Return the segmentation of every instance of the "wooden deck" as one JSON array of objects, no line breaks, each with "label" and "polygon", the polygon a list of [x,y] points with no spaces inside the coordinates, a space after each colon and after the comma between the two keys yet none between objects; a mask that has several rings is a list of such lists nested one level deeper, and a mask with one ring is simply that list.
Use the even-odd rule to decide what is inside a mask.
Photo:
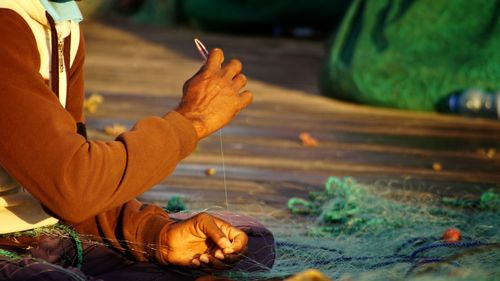
[{"label": "wooden deck", "polygon": [[[494,120],[472,119],[428,113],[415,113],[366,107],[339,102],[319,96],[317,88],[317,77],[325,53],[321,42],[278,38],[255,38],[202,33],[186,29],[168,30],[98,22],[89,22],[84,25],[87,43],[86,86],[88,93],[96,92],[104,95],[105,101],[96,114],[87,115],[91,138],[110,139],[101,132],[104,126],[118,122],[129,127],[142,117],[154,114],[159,115],[175,107],[180,98],[182,84],[199,68],[201,61],[192,43],[192,37],[199,37],[210,47],[220,47],[225,49],[227,58],[236,57],[243,60],[245,71],[250,80],[248,87],[254,94],[255,102],[222,132],[227,179],[229,209],[253,215],[282,219],[289,216],[285,203],[291,196],[305,196],[309,190],[321,190],[327,176],[351,176],[363,183],[400,190],[410,190],[422,193],[474,196],[489,188],[500,189],[500,122]],[[174,194],[182,196],[190,209],[226,208],[219,137],[215,135],[200,142],[198,150],[180,164],[174,174],[150,191],[141,196],[142,200],[163,204]],[[308,132],[320,142],[317,148],[303,148],[298,137],[301,132]],[[219,172],[213,176],[204,175],[207,168],[214,168]],[[442,165],[442,171],[435,171],[432,166],[436,161]],[[498,153],[485,154],[489,148]]]}]

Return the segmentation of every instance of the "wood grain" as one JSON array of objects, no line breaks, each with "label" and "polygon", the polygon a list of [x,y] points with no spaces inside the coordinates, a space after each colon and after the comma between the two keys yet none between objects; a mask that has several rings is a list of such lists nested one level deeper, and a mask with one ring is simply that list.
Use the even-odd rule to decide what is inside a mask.
[{"label": "wood grain", "polygon": [[[474,196],[489,188],[500,189],[500,122],[493,120],[475,119],[421,112],[409,112],[351,104],[320,97],[317,88],[318,73],[325,56],[322,42],[277,38],[240,37],[235,35],[208,34],[186,29],[156,29],[119,22],[86,22],[84,29],[87,40],[86,84],[88,93],[97,92],[104,95],[105,101],[96,114],[87,116],[91,138],[110,139],[102,133],[102,128],[109,124],[120,123],[130,127],[140,118],[150,115],[159,115],[175,107],[180,99],[182,84],[202,65],[191,39],[198,36],[209,48],[218,46],[226,50],[226,58],[237,57],[243,61],[245,70],[250,80],[248,86],[255,96],[255,102],[223,130],[223,141],[227,172],[230,209],[258,216],[272,216],[282,219],[287,217],[286,202],[291,196],[306,196],[307,192],[321,189],[327,176],[352,176],[364,184],[423,193],[463,196]],[[141,196],[142,200],[163,204],[174,194],[181,195],[192,209],[224,208],[224,190],[218,136],[212,136],[200,142],[198,150],[179,165],[175,173],[150,191]],[[302,146],[298,137],[301,132],[308,132],[320,142],[318,148],[307,148]],[[217,174],[210,177],[205,174],[207,168],[216,168]],[[441,163],[442,171],[432,170],[433,163]],[[497,151],[493,156],[483,153],[489,149]]]}]

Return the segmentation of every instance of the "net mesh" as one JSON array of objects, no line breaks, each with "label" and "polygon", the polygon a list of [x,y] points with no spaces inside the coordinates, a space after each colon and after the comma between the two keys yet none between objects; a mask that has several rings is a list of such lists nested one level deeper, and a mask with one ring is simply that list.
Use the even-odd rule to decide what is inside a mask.
[{"label": "net mesh", "polygon": [[[389,189],[378,189],[358,184],[351,178],[330,177],[326,183],[324,191],[310,193],[308,199],[293,198],[287,203],[291,212],[306,217],[306,223],[294,225],[295,230],[283,232],[275,231],[277,238],[277,259],[274,269],[266,276],[286,276],[310,268],[316,268],[334,279],[375,280],[498,280],[500,276],[500,234],[498,222],[500,222],[500,196],[493,190],[485,192],[478,200],[449,198],[420,197],[415,195],[397,196]],[[462,237],[457,241],[443,236],[443,232],[451,228],[458,229]]]},{"label": "net mesh", "polygon": [[[288,208],[294,215],[278,224],[274,223],[270,224],[276,240],[276,260],[272,271],[252,272],[226,272],[220,274],[234,280],[280,280],[309,268],[317,269],[335,280],[500,280],[500,196],[496,190],[487,191],[475,200],[459,198],[416,196],[412,193],[395,195],[391,188],[383,189],[358,184],[351,178],[342,178],[331,177],[327,180],[324,191],[312,191],[307,199],[293,198],[288,202]],[[53,234],[72,239],[76,242],[102,244],[93,237],[81,234],[75,239],[74,233],[67,229],[56,226],[32,231],[28,235]],[[461,239],[443,239],[443,232],[451,228],[458,229]],[[3,257],[2,262],[16,262],[16,258]],[[254,260],[256,269],[263,266]],[[148,245],[153,249],[158,245]],[[183,203],[176,198],[176,203]],[[264,214],[262,220],[266,222]],[[70,268],[69,273],[74,274]]]}]

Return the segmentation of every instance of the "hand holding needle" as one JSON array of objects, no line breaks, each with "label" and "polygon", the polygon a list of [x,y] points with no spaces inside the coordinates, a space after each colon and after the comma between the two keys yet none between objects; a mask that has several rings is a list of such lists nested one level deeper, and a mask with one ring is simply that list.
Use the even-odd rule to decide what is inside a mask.
[{"label": "hand holding needle", "polygon": [[242,65],[239,60],[233,59],[223,65],[224,55],[221,49],[215,48],[209,53],[199,40],[194,40],[195,44],[201,55],[206,60],[198,72],[185,83],[183,87],[183,97],[176,111],[191,121],[199,139],[204,138],[228,124],[239,112],[250,104],[252,100],[252,93],[244,89],[248,79],[242,72]]},{"label": "hand holding needle", "polygon": [[207,60],[209,52],[208,51],[201,41],[199,39],[195,38],[194,41],[196,47],[198,51],[205,61],[206,60]]}]

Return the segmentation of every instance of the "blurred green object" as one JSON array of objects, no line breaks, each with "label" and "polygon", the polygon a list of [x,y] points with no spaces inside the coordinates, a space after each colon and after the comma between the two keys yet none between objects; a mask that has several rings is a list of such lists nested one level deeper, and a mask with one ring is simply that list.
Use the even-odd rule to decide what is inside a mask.
[{"label": "blurred green object", "polygon": [[168,200],[167,205],[164,209],[165,211],[174,213],[177,212],[185,211],[188,209],[187,208],[180,196],[174,195]]},{"label": "blurred green object", "polygon": [[133,15],[133,20],[140,23],[145,23],[154,25],[159,26],[172,26],[176,24],[179,19],[179,14],[178,9],[180,1],[174,0],[146,0],[141,6],[139,10]]},{"label": "blurred green object", "polygon": [[188,22],[197,27],[208,30],[225,31],[235,32],[240,31],[244,31],[256,33],[260,33],[264,30],[279,26],[287,27],[308,26],[330,30],[335,23],[339,21],[349,6],[350,0],[297,0],[293,1],[285,0],[238,0],[183,0],[181,8],[182,13]]},{"label": "blurred green object", "polygon": [[[302,219],[285,234],[275,233],[277,244],[277,256],[272,273],[296,272],[305,268],[315,268],[336,280],[344,280],[341,276],[349,276],[349,280],[415,280],[425,281],[452,280],[499,280],[500,272],[500,196],[497,186],[485,192],[478,198],[477,194],[469,194],[466,198],[431,196],[427,193],[414,192],[406,193],[389,186],[356,183],[355,179],[348,177],[340,178],[332,176],[327,179],[324,190],[310,191],[307,199],[291,198],[288,202],[288,208],[294,215],[301,215]],[[303,224],[307,224],[307,234],[294,239],[293,235]],[[455,241],[446,239],[446,235],[452,228],[462,236]],[[465,274],[456,275],[457,270]]]},{"label": "blurred green object", "polygon": [[500,194],[496,193],[492,191],[488,191],[488,192],[483,193],[480,199],[480,207],[484,209],[495,211],[500,211]]},{"label": "blurred green object", "polygon": [[480,200],[474,200],[461,198],[457,198],[443,197],[440,202],[445,205],[450,206],[466,208],[472,208],[482,210],[488,210],[498,212],[500,213],[500,194],[492,190],[483,193],[479,199]]},{"label": "blurred green object", "polygon": [[113,5],[113,0],[86,0],[84,1],[78,1],[76,2],[78,5],[81,11],[84,18],[84,19],[95,18],[103,16],[108,13],[111,9]]},{"label": "blurred green object", "polygon": [[379,0],[375,1],[355,0],[345,17],[328,52],[329,56],[322,72],[321,83],[322,92],[328,96],[377,106],[416,110],[433,111],[438,101],[453,92],[473,87],[488,90],[500,90],[500,1],[438,0]]}]

